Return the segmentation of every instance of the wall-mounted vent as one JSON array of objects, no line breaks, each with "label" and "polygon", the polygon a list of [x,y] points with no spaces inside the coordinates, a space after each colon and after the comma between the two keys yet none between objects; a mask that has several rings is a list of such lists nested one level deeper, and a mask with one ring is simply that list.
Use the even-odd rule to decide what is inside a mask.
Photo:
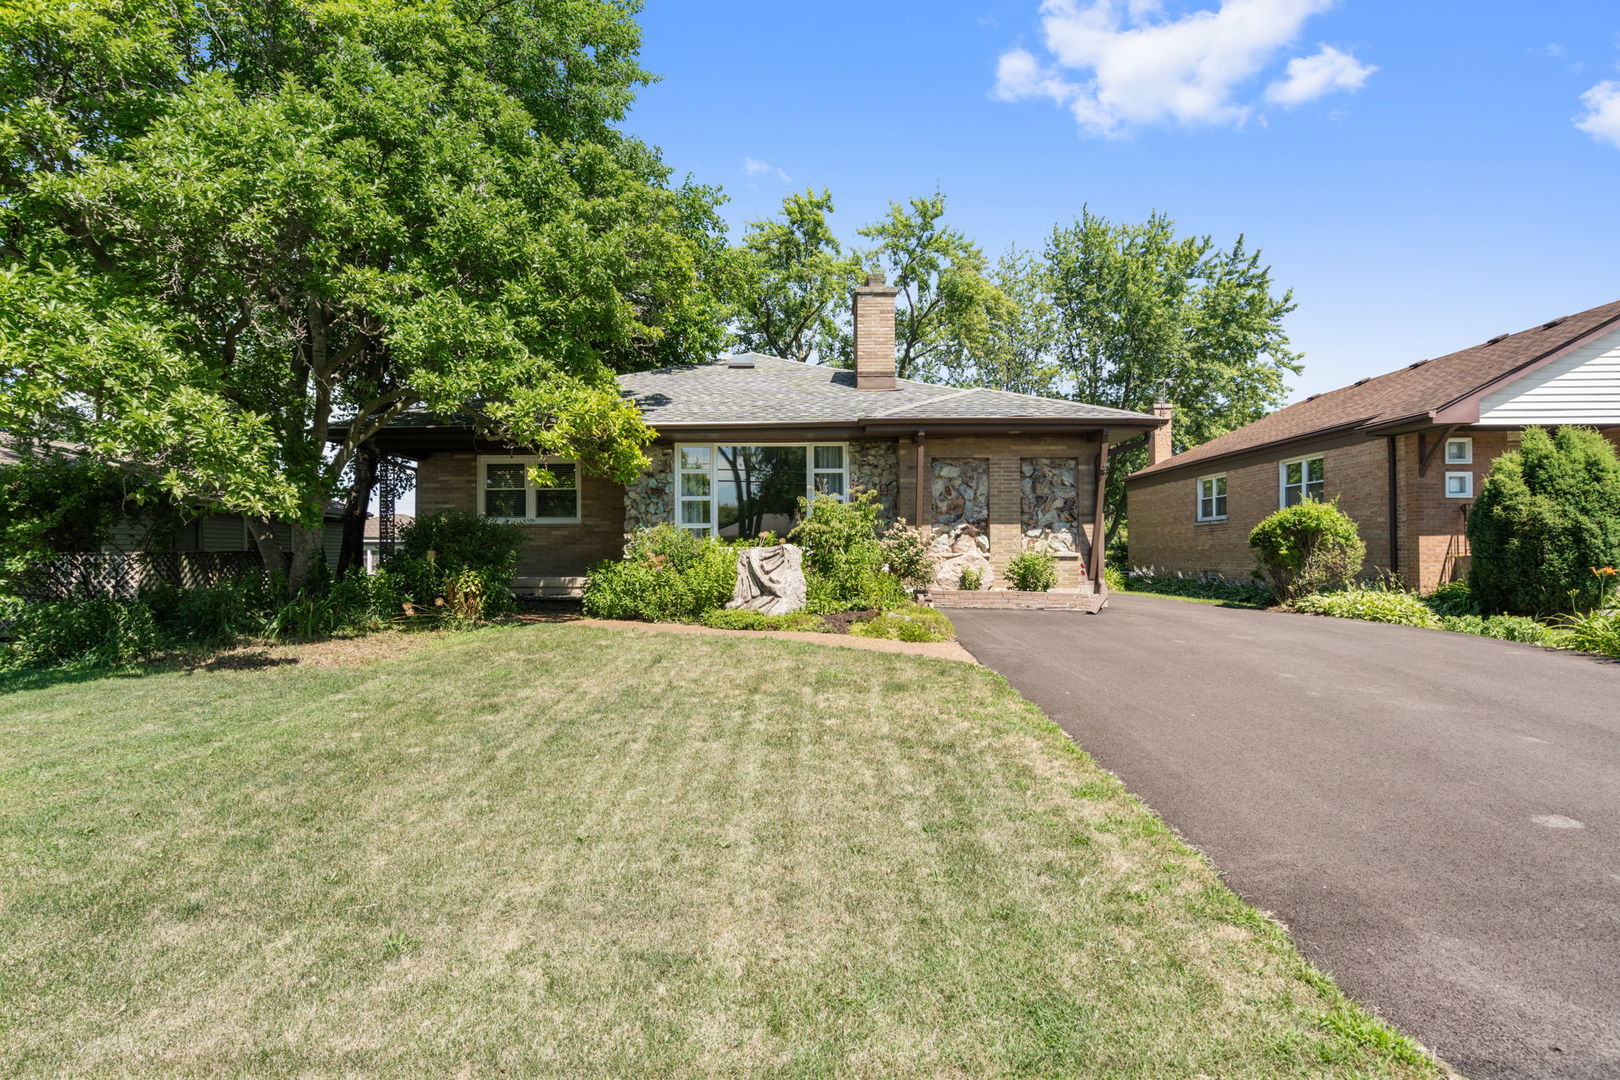
[{"label": "wall-mounted vent", "polygon": [[1490,346],[1499,343],[1511,335],[1504,333],[1492,338],[1485,342],[1485,346]]},{"label": "wall-mounted vent", "polygon": [[727,363],[728,368],[737,369],[753,369],[755,365],[753,354],[748,353],[736,354],[729,357]]}]

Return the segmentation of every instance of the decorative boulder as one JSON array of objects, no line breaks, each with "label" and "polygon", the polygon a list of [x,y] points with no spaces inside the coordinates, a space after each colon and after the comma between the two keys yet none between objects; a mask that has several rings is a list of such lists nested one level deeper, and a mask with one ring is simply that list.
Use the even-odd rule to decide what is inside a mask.
[{"label": "decorative boulder", "polygon": [[729,609],[742,609],[758,611],[764,614],[788,614],[802,609],[806,601],[807,585],[802,568],[802,550],[795,545],[782,544],[768,547],[745,548],[738,552],[737,579],[732,600],[725,606]]},{"label": "decorative boulder", "polygon": [[982,587],[988,587],[993,576],[993,568],[989,559],[975,547],[965,550],[954,551],[936,558],[934,566],[934,587],[941,590],[954,590],[959,588],[962,571],[969,569],[978,571]]}]

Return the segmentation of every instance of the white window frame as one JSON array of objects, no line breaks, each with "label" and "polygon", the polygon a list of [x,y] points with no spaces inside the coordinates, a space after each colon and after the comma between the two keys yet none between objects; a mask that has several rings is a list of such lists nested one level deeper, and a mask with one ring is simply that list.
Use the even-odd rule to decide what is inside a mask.
[{"label": "white window frame", "polygon": [[1278,492],[1279,508],[1287,508],[1286,493],[1290,486],[1287,482],[1287,470],[1289,465],[1297,464],[1301,466],[1302,480],[1300,486],[1302,490],[1301,503],[1309,497],[1309,463],[1318,460],[1323,462],[1323,497],[1326,493],[1326,481],[1325,454],[1312,454],[1279,462],[1279,487]]},{"label": "white window frame", "polygon": [[[1473,465],[1473,439],[1469,437],[1450,437],[1445,440],[1445,446],[1443,450],[1443,465]],[[1453,444],[1461,444],[1465,447],[1463,457],[1452,457],[1451,452]]]},{"label": "white window frame", "polygon": [[[577,525],[582,522],[583,501],[581,472],[577,461],[566,458],[511,455],[478,455],[475,481],[477,488],[477,502],[479,515],[494,521],[530,526]],[[533,517],[536,490],[556,490],[536,488],[529,470],[541,465],[570,465],[574,467],[575,482],[574,486],[575,508],[573,516],[568,518]],[[487,492],[486,467],[492,464],[516,464],[524,466],[524,479],[525,505],[528,515],[521,517],[494,517],[486,513],[486,498]]]},{"label": "white window frame", "polygon": [[[1195,489],[1196,521],[1202,523],[1227,521],[1227,515],[1223,513],[1218,515],[1205,515],[1205,508],[1206,497],[1204,493],[1204,486],[1207,482],[1224,481],[1228,478],[1226,473],[1220,473],[1200,477],[1196,480]],[[1223,491],[1217,494],[1213,493],[1207,497],[1212,506],[1219,500],[1224,500],[1227,496],[1227,492]]]},{"label": "white window frame", "polygon": [[[850,450],[848,442],[788,442],[739,439],[717,442],[698,443],[688,442],[675,444],[672,465],[674,494],[673,511],[674,525],[695,533],[706,529],[706,535],[717,536],[719,483],[716,474],[720,446],[801,447],[805,449],[805,497],[813,500],[816,494],[815,481],[818,475],[838,475],[841,479],[842,493],[834,496],[840,501],[846,501],[849,494]],[[838,447],[841,451],[842,468],[837,470],[817,469],[815,463],[815,450],[820,447]],[[707,470],[682,469],[682,452],[687,449],[705,449],[708,454]],[[688,496],[684,494],[683,475],[708,475],[708,496]],[[708,525],[687,523],[684,519],[683,503],[708,503]]]},{"label": "white window frame", "polygon": [[[1474,497],[1474,473],[1470,470],[1464,471],[1447,471],[1444,475],[1444,485],[1443,492],[1446,498],[1457,499],[1470,499]],[[1452,478],[1460,478],[1465,480],[1464,489],[1461,493],[1454,493],[1451,489],[1451,482]]]}]

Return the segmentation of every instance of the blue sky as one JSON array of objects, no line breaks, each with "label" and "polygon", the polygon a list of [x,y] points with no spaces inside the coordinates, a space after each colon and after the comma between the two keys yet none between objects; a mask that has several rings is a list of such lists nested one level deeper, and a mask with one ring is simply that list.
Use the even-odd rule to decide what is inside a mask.
[{"label": "blue sky", "polygon": [[663,80],[642,92],[626,127],[661,148],[675,170],[726,188],[732,225],[775,213],[787,191],[830,187],[838,207],[835,223],[847,240],[891,201],[941,188],[950,198],[950,218],[993,255],[1012,243],[1037,248],[1053,224],[1076,217],[1084,203],[1112,219],[1136,220],[1159,208],[1190,232],[1249,237],[1300,304],[1287,325],[1307,364],[1296,397],[1620,298],[1620,2],[1571,0],[1538,3],[1341,0],[1119,0],[1115,3],[1016,0],[782,3],[775,0],[648,0],[642,61]]}]

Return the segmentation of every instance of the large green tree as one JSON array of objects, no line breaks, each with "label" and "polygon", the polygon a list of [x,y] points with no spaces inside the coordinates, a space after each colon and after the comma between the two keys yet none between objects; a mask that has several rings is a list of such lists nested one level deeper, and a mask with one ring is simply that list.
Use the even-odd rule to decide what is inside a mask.
[{"label": "large green tree", "polygon": [[827,219],[834,209],[830,192],[823,190],[819,195],[812,191],[785,197],[781,217],[750,222],[742,239],[733,294],[735,302],[734,323],[740,346],[805,363],[829,352],[836,342],[839,317],[861,275],[857,258],[844,252]]},{"label": "large green tree", "polygon": [[[981,249],[960,230],[945,223],[946,196],[937,192],[931,196],[910,199],[906,204],[891,203],[885,217],[857,231],[872,244],[856,254],[861,267],[885,271],[888,283],[898,289],[896,317],[896,368],[898,377],[940,381],[973,366],[973,358],[984,354],[994,319],[1005,319],[1014,307],[989,276],[988,262]],[[852,366],[851,343],[846,323],[835,356],[843,366]]]},{"label": "large green tree", "polygon": [[172,495],[254,515],[266,559],[282,557],[265,519],[275,513],[295,519],[291,576],[299,581],[318,552],[318,516],[362,443],[405,409],[475,410],[492,435],[623,478],[637,469],[649,431],[618,393],[614,373],[714,352],[723,324],[710,273],[726,253],[711,189],[672,184],[657,153],[616,128],[644,75],[633,0],[89,0],[76,4],[23,0],[0,7],[0,339],[0,427],[21,438],[66,438],[97,456],[155,466]]},{"label": "large green tree", "polygon": [[[1278,291],[1258,251],[1248,251],[1242,236],[1229,246],[1218,246],[1210,236],[1179,237],[1171,219],[1159,213],[1140,223],[1116,224],[1086,209],[1079,220],[1052,230],[1038,272],[1057,317],[1055,354],[1060,392],[1086,402],[1145,412],[1160,398],[1176,405],[1174,441],[1177,450],[1193,446],[1258,419],[1284,402],[1287,376],[1303,369],[1291,348],[1281,321],[1294,307],[1291,289]],[[1145,451],[1139,448],[1111,457],[1108,480],[1109,536],[1123,522],[1125,477],[1145,463]]]}]

